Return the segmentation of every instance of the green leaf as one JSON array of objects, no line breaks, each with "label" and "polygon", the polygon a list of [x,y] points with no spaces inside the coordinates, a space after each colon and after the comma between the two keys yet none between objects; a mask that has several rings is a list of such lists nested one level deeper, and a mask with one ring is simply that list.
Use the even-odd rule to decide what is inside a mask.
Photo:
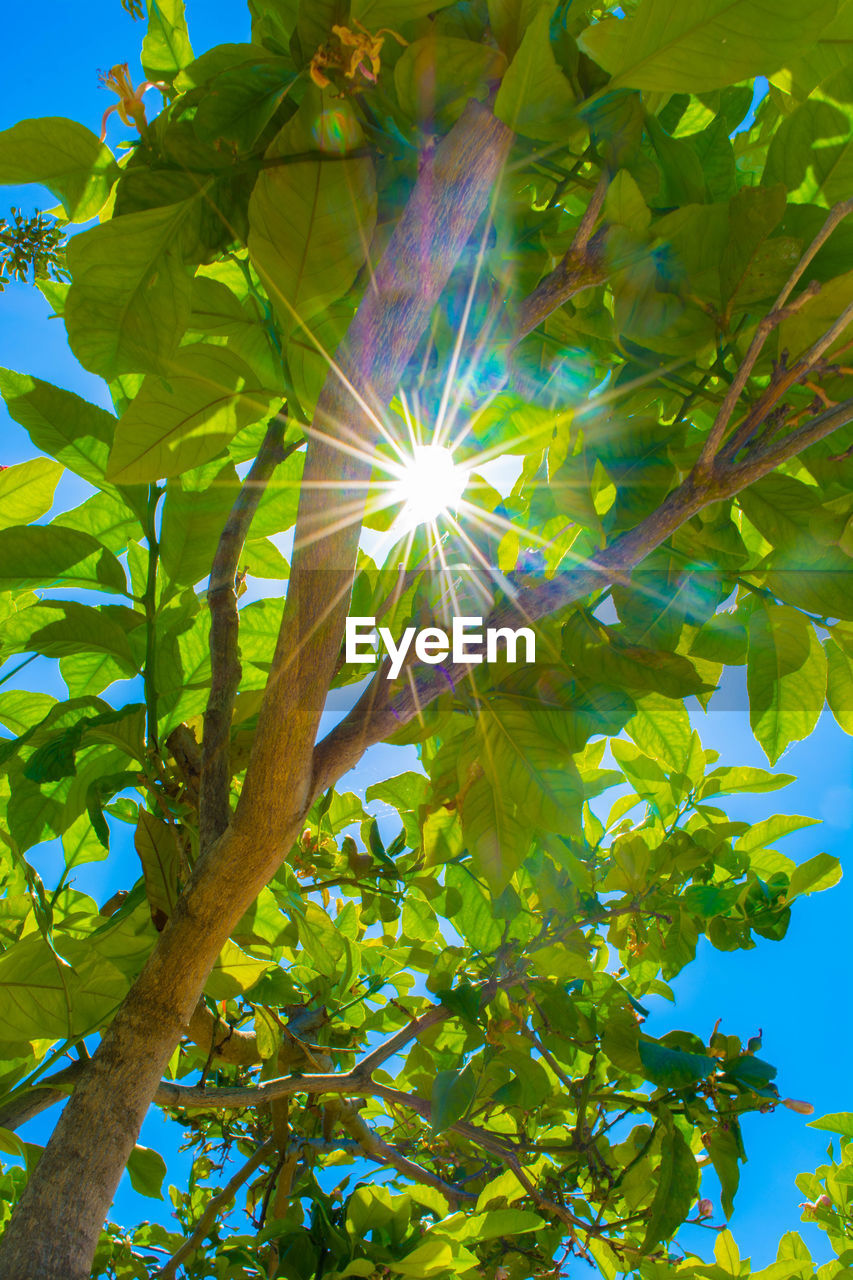
[{"label": "green leaf", "polygon": [[675,795],[672,784],[664,771],[657,761],[642,752],[632,744],[618,739],[613,742],[611,747],[614,757],[633,788],[660,816],[670,815],[676,807]]},{"label": "green leaf", "polygon": [[431,1099],[432,1103],[431,1125],[434,1132],[441,1132],[465,1116],[474,1099],[476,1092],[476,1079],[470,1065],[460,1069],[441,1071],[437,1073],[433,1082]]},{"label": "green leaf", "polygon": [[541,140],[564,140],[573,132],[576,102],[574,91],[557,63],[551,44],[549,31],[550,15],[548,6],[539,9],[527,25],[520,45],[501,82],[495,101],[494,111],[497,117],[521,134]]},{"label": "green leaf", "polygon": [[536,17],[539,10],[545,8],[550,12],[552,7],[549,0],[488,0],[489,25],[492,35],[507,57],[512,58],[518,50],[526,30]]},{"label": "green leaf", "polygon": [[650,693],[637,701],[637,712],[626,726],[626,731],[636,744],[650,757],[661,760],[674,770],[680,770],[684,767],[690,747],[692,732],[688,714],[682,701]]},{"label": "green leaf", "polygon": [[744,1054],[725,1063],[725,1078],[735,1080],[749,1088],[762,1090],[776,1077],[777,1070],[773,1065],[749,1054]]},{"label": "green leaf", "polygon": [[46,458],[37,458],[30,461],[8,467],[0,473],[0,528],[16,525],[23,525],[36,520],[48,511],[53,501],[54,492],[62,472],[62,467]]},{"label": "green leaf", "polygon": [[296,81],[292,67],[288,61],[281,59],[235,67],[217,76],[215,91],[202,98],[193,126],[200,137],[214,143],[220,140],[245,151],[253,146]]},{"label": "green leaf", "polygon": [[118,746],[132,758],[141,761],[144,754],[144,743],[142,734],[143,708],[141,704],[132,704],[116,709],[110,708],[96,715],[76,718],[68,725],[50,734],[27,760],[23,770],[24,777],[39,783],[59,781],[76,773],[76,755],[86,737],[90,741],[105,741]]},{"label": "green leaf", "polygon": [[[555,833],[566,834],[579,829],[583,785],[566,741],[557,735],[566,733],[566,716],[562,710],[555,712],[540,704],[532,709],[518,698],[492,698],[483,707],[478,726],[482,749],[479,762],[496,791],[501,791],[505,804],[514,805],[519,817]],[[602,711],[591,698],[590,716]]]},{"label": "green leaf", "polygon": [[830,636],[824,642],[827,659],[828,678],[827,683],[827,702],[832,713],[841,728],[848,734],[853,734],[853,658]]},{"label": "green leaf", "polygon": [[707,1149],[721,1185],[721,1206],[726,1217],[730,1218],[733,1212],[734,1198],[738,1188],[740,1173],[740,1152],[737,1140],[730,1128],[717,1127],[708,1136]]},{"label": "green leaf", "polygon": [[494,897],[504,889],[526,856],[530,846],[530,828],[517,814],[513,804],[483,776],[473,782],[466,792],[462,808],[463,833],[478,872],[485,878]]},{"label": "green leaf", "polygon": [[0,184],[12,185],[38,183],[47,187],[61,202],[67,216],[72,222],[84,222],[96,216],[105,203],[119,171],[111,152],[91,131],[78,122],[59,117],[22,120],[0,134]]},{"label": "green leaf", "polygon": [[90,936],[81,939],[65,938],[62,943],[62,958],[40,935],[28,934],[0,957],[0,1040],[5,1043],[44,1039],[53,1040],[80,1036],[101,1028],[128,991],[131,978],[138,972],[151,945],[151,936],[140,917],[128,917],[117,925],[107,921],[103,932],[97,932],[103,920],[97,917],[77,921]]},{"label": "green leaf", "polygon": [[782,182],[791,194],[792,201],[827,207],[846,197],[853,174],[853,104],[853,70],[848,66],[814,90],[809,99],[784,118],[771,140],[763,179],[765,183]]},{"label": "green leaf", "polygon": [[146,76],[151,81],[171,81],[179,71],[188,66],[194,60],[188,34],[183,0],[148,0],[148,29],[142,44],[141,62]]},{"label": "green leaf", "polygon": [[[853,290],[853,271],[849,271],[823,284],[819,293],[810,299],[780,327],[779,334],[780,349],[787,349],[793,357],[804,352],[828,330],[848,304]],[[844,329],[828,351],[834,352],[849,338],[849,329]],[[816,495],[811,486],[802,486],[808,488],[814,504]],[[851,143],[851,164],[853,167],[853,143]]]},{"label": "green leaf", "polygon": [[814,728],[823,706],[826,689],[826,655],[810,623],[797,611],[788,607],[771,605],[757,608],[750,617],[747,680],[752,730],[773,765],[790,743],[807,737]]},{"label": "green leaf", "polygon": [[438,1237],[430,1235],[404,1257],[393,1260],[389,1268],[394,1273],[409,1277],[413,1280],[424,1280],[428,1277],[446,1274],[449,1268],[455,1269],[461,1267],[467,1269],[476,1265],[477,1259],[471,1253],[460,1246]]},{"label": "green leaf", "polygon": [[274,967],[271,961],[259,959],[248,954],[229,940],[221,951],[205,986],[205,994],[216,1000],[224,1000],[233,998],[246,992],[266,973]]},{"label": "green leaf", "polygon": [[721,303],[729,308],[736,297],[742,305],[779,291],[799,255],[799,242],[793,241],[793,263],[778,240],[767,241],[767,237],[784,216],[786,202],[784,189],[781,184],[771,187],[742,188],[729,202],[729,240],[719,262]]},{"label": "green leaf", "polygon": [[152,815],[140,807],[137,827],[134,834],[134,845],[141,862],[145,884],[146,894],[155,926],[161,929],[172,914],[178,897],[179,852],[178,848],[179,832],[166,823]]},{"label": "green leaf", "polygon": [[836,857],[822,852],[803,863],[798,865],[792,874],[787,893],[788,901],[801,894],[820,892],[831,887],[841,879],[842,872],[840,862]]},{"label": "green leaf", "polygon": [[350,8],[352,18],[372,32],[381,27],[392,26],[426,17],[455,3],[457,0],[404,0],[401,6],[401,0],[351,0]]},{"label": "green leaf", "polygon": [[84,367],[108,379],[130,372],[168,372],[171,359],[187,326],[190,312],[192,280],[185,263],[184,241],[192,234],[206,190],[203,185],[198,195],[180,202],[115,217],[73,238],[66,251],[73,282],[66,301],[65,320],[72,351]]},{"label": "green leaf", "polygon": [[21,735],[39,723],[58,702],[51,695],[23,690],[4,690],[0,695],[0,722],[14,734]]},{"label": "green leaf", "polygon": [[825,1130],[849,1138],[853,1138],[853,1112],[841,1112],[839,1113],[830,1113],[808,1123],[808,1127],[821,1130]]},{"label": "green leaf", "polygon": [[465,1226],[463,1238],[467,1240],[482,1241],[500,1238],[511,1238],[517,1235],[539,1230],[546,1225],[544,1219],[537,1214],[527,1210],[509,1208],[494,1209],[484,1213],[479,1213],[469,1218]]},{"label": "green leaf", "polygon": [[108,856],[108,850],[93,828],[90,818],[87,814],[80,817],[63,833],[62,844],[66,868],[70,870],[78,866],[102,860]]},{"label": "green leaf", "polygon": [[365,259],[372,238],[376,217],[376,196],[373,166],[369,159],[347,158],[345,153],[358,143],[360,132],[353,111],[337,103],[333,111],[320,111],[319,137],[313,125],[317,103],[313,92],[308,94],[298,115],[286,124],[268,150],[267,160],[307,152],[328,152],[326,157],[296,161],[265,169],[256,183],[249,206],[249,252],[286,332],[317,314],[349,289]]},{"label": "green leaf", "polygon": [[317,48],[327,43],[333,35],[332,30],[334,24],[348,24],[350,4],[348,0],[298,0],[297,9],[298,13],[296,28],[303,60],[308,63]]},{"label": "green leaf", "polygon": [[578,41],[586,53],[612,75],[608,90],[626,87],[670,93],[701,93],[777,70],[819,34],[835,15],[835,0],[820,0],[805,7],[797,0],[782,0],[774,6],[772,23],[767,23],[767,11],[760,0],[692,0],[688,6],[677,0],[643,0],[629,18],[608,17],[583,31]]},{"label": "green leaf", "polygon": [[[139,515],[121,498],[108,491],[101,491],[93,495],[78,507],[66,512],[59,513],[51,522],[55,527],[77,529],[92,534],[105,546],[115,553],[120,554],[126,551],[130,541],[139,537],[143,530]],[[137,490],[126,490],[127,495],[136,499]],[[142,492],[140,487],[138,508],[142,508]]]},{"label": "green leaf", "polygon": [[656,1084],[673,1089],[682,1089],[711,1075],[718,1067],[717,1059],[671,1047],[641,1035],[638,1044],[639,1053],[647,1078]]},{"label": "green leaf", "polygon": [[98,485],[103,479],[116,420],[113,415],[70,392],[30,376],[6,369],[0,369],[0,390],[12,418],[24,427],[37,448],[48,454],[92,484]]},{"label": "green leaf", "polygon": [[126,483],[150,482],[165,476],[177,476],[218,456],[238,431],[268,414],[276,396],[258,386],[257,378],[244,362],[226,348],[200,343],[182,349],[176,370],[166,378],[150,374],[118,423],[107,474]]},{"label": "green leaf", "polygon": [[718,1234],[714,1246],[714,1254],[717,1265],[725,1272],[733,1277],[738,1277],[741,1272],[741,1262],[738,1248],[730,1231],[726,1229]]},{"label": "green leaf", "polygon": [[122,674],[127,677],[136,673],[137,665],[128,635],[133,626],[145,624],[143,616],[120,606],[99,607],[80,604],[75,601],[46,601],[20,610],[0,626],[0,638],[4,652],[34,652],[56,658],[84,654],[91,657],[96,654],[107,654],[115,659]]},{"label": "green leaf", "polygon": [[698,1186],[699,1173],[695,1158],[680,1132],[671,1123],[664,1133],[661,1146],[661,1160],[655,1175],[654,1184],[655,1191],[641,1248],[645,1253],[662,1241],[670,1239],[687,1216]]},{"label": "green leaf", "polygon": [[210,485],[200,492],[192,488],[186,489],[179,476],[169,481],[163,506],[160,543],[162,564],[172,583],[179,585],[192,585],[209,575],[219,539],[241,485],[233,465],[229,461],[216,476]]},{"label": "green leaf", "polygon": [[725,766],[716,769],[707,775],[702,788],[702,797],[749,792],[753,793],[775,791],[795,781],[794,775],[772,773],[764,769],[748,766]]},{"label": "green leaf", "polygon": [[501,923],[494,918],[490,901],[469,871],[462,867],[451,864],[445,872],[445,884],[458,890],[462,900],[461,906],[453,915],[454,926],[476,950],[487,953],[494,950],[499,946],[502,934]]},{"label": "green leaf", "polygon": [[15,527],[0,530],[0,590],[28,587],[85,587],[123,593],[127,587],[124,570],[115,556],[86,533],[47,526]]},{"label": "green leaf", "polygon": [[126,1168],[132,1187],[137,1193],[152,1198],[163,1199],[162,1186],[167,1170],[165,1162],[158,1151],[137,1144],[131,1153]]},{"label": "green leaf", "polygon": [[394,67],[394,82],[401,110],[411,120],[446,127],[458,118],[468,99],[485,100],[493,83],[499,80],[507,61],[499,51],[479,43],[450,36],[429,35],[408,45]]},{"label": "green leaf", "polygon": [[400,814],[417,810],[421,804],[426,804],[429,788],[429,782],[422,774],[409,771],[383,780],[368,787],[364,795],[368,802],[378,801],[390,805]]},{"label": "green leaf", "polygon": [[734,845],[735,850],[750,853],[767,847],[771,842],[802,828],[816,824],[819,820],[814,818],[797,815],[775,815],[750,825],[749,830],[737,839]]}]

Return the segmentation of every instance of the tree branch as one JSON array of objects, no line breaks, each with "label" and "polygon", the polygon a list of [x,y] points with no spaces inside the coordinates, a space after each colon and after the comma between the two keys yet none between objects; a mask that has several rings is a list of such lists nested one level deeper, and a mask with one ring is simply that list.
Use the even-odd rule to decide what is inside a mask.
[{"label": "tree branch", "polygon": [[609,174],[603,172],[593,193],[570,248],[556,268],[540,282],[534,290],[522,303],[519,309],[512,341],[513,346],[530,333],[551,314],[581,290],[603,283],[607,275],[604,259],[604,237],[600,234],[593,237],[593,229],[602,209],[610,180]]},{"label": "tree branch", "polygon": [[154,1274],[153,1280],[175,1280],[179,1265],[198,1248],[216,1221],[220,1213],[234,1198],[239,1189],[264,1162],[275,1149],[274,1139],[268,1139],[253,1154],[228,1182],[223,1190],[209,1200],[201,1217],[193,1232],[184,1242],[161,1269]]},{"label": "tree branch", "polygon": [[90,1064],[85,1058],[72,1063],[28,1089],[12,1093],[0,1107],[0,1127],[14,1131],[38,1114],[59,1102],[66,1101],[74,1086]]},{"label": "tree branch", "polygon": [[198,1002],[187,1027],[187,1037],[205,1053],[219,1061],[233,1065],[246,1066],[258,1065],[262,1060],[255,1033],[235,1028],[214,1014],[202,999]]},{"label": "tree branch", "polygon": [[225,830],[230,819],[230,738],[233,709],[242,673],[238,654],[239,620],[235,582],[240,556],[252,521],[269,480],[280,462],[301,444],[301,439],[284,450],[283,441],[287,423],[283,415],[277,415],[271,421],[260,449],[234,503],[219,540],[209,580],[211,687],[204,718],[199,813],[199,835],[201,852],[205,852]]},{"label": "tree branch", "polygon": [[703,477],[710,473],[725,437],[733,412],[755,366],[769,334],[785,319],[796,310],[816,292],[819,286],[809,286],[793,306],[786,306],[792,291],[819,250],[842,220],[853,210],[853,198],[834,206],[816,237],[801,257],[770,311],[759,323],[749,348],[728,389],[703,447],[696,469],[696,476]]},{"label": "tree branch", "polygon": [[380,1138],[359,1115],[355,1107],[344,1105],[339,1110],[339,1121],[356,1140],[364,1154],[375,1163],[391,1166],[410,1180],[435,1188],[447,1197],[454,1209],[464,1202],[475,1202],[477,1197],[458,1186],[446,1182],[426,1169],[405,1157],[394,1147]]}]

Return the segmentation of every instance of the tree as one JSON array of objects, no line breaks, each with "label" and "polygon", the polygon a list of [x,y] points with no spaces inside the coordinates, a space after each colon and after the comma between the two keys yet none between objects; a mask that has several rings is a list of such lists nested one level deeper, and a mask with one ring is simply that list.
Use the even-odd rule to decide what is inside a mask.
[{"label": "tree", "polygon": [[[47,185],[73,226],[63,258],[43,218],[7,232],[9,263],[35,272],[82,366],[105,379],[114,413],[18,371],[0,373],[0,392],[40,455],[1,474],[2,652],[55,658],[70,697],[3,692],[5,949],[0,957],[6,1130],[71,1093],[50,1142],[30,1172],[7,1170],[0,1277],[74,1280],[94,1273],[141,1277],[166,1248],[163,1276],[511,1275],[553,1275],[555,1253],[594,1259],[605,1275],[677,1265],[668,1243],[701,1199],[701,1166],[714,1165],[729,1213],[743,1153],[739,1117],[780,1105],[774,1068],[730,1033],[647,1035],[642,1004],[691,961],[700,935],[726,950],[784,936],[793,899],[837,880],[838,864],[823,854],[799,867],[767,846],[799,822],[774,813],[755,828],[730,820],[717,797],[778,787],[785,776],[717,761],[691,726],[684,699],[707,703],[725,668],[746,664],[752,726],[771,763],[812,730],[825,699],[846,732],[853,727],[853,593],[850,571],[853,461],[851,338],[851,5],[778,3],[770,27],[755,0],[557,6],[547,0],[250,0],[253,40],[193,55],[179,0],[151,3],[138,88],[122,66],[105,77],[132,141],[122,158],[73,120],[23,121],[0,136],[0,181]],[[474,475],[460,510],[408,531],[383,566],[359,547],[363,528],[389,529],[410,434],[451,444],[470,470],[510,453],[522,469],[508,498]],[[376,617],[393,636],[465,615],[537,630],[535,663],[406,660],[402,672],[343,659],[346,616]],[[157,1227],[100,1233],[122,1169],[155,1188],[164,1169],[135,1139],[151,1102],[179,1116],[194,1141],[194,1180],[179,1206],[187,1243]],[[368,794],[395,816],[391,836],[338,783],[372,743],[417,743],[423,768],[381,781]],[[127,892],[101,907],[72,886],[74,866],[105,854],[129,826],[137,855]],[[845,1176],[829,1166],[803,1188],[842,1255],[849,1232]],[[354,1154],[394,1173],[395,1192],[371,1180],[329,1196],[315,1171]],[[83,505],[41,525],[63,466],[93,486]],[[26,856],[40,841],[60,836],[67,870],[49,891]],[[247,1183],[261,1228],[228,1238],[218,1217]],[[688,1276],[738,1275],[737,1250],[724,1232],[711,1267],[691,1257],[676,1266]],[[368,679],[350,712],[317,740],[329,690]],[[785,1239],[786,1274],[813,1274],[800,1243]],[[240,601],[247,583],[279,578],[288,593]],[[138,676],[139,700],[100,695]],[[290,564],[272,538],[295,528]],[[849,1138],[849,1116],[824,1123]]]}]

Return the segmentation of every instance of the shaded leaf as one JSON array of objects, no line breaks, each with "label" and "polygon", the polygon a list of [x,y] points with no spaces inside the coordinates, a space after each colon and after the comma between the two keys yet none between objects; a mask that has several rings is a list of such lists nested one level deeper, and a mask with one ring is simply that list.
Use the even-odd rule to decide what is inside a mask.
[{"label": "shaded leaf", "polygon": [[[346,152],[359,143],[359,131],[353,113],[338,106],[334,112],[321,113],[319,137],[309,122],[314,114],[304,110],[285,125],[267,153],[268,159],[303,152],[329,152],[328,158],[300,160],[264,170],[254,188],[249,209],[250,228],[249,253],[287,332],[291,331],[299,321],[305,322],[347,292],[365,259],[372,237],[376,216],[375,180],[371,160],[346,157]],[[315,104],[312,93],[305,102]]]},{"label": "shaded leaf", "polygon": [[700,93],[776,70],[826,27],[835,14],[835,0],[821,0],[805,7],[796,0],[781,0],[773,9],[773,22],[768,26],[766,9],[760,0],[694,0],[687,6],[676,0],[643,0],[629,18],[607,18],[584,31],[579,39],[582,48],[612,75],[609,89],[628,87],[674,93]]}]

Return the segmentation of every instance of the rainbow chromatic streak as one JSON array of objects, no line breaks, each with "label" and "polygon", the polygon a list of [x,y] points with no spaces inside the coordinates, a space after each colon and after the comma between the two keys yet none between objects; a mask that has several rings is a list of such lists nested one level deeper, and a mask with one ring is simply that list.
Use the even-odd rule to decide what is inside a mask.
[{"label": "rainbow chromatic streak", "polygon": [[343,154],[358,143],[358,127],[351,113],[347,113],[341,109],[329,108],[319,114],[312,130],[313,137],[320,151]]}]

